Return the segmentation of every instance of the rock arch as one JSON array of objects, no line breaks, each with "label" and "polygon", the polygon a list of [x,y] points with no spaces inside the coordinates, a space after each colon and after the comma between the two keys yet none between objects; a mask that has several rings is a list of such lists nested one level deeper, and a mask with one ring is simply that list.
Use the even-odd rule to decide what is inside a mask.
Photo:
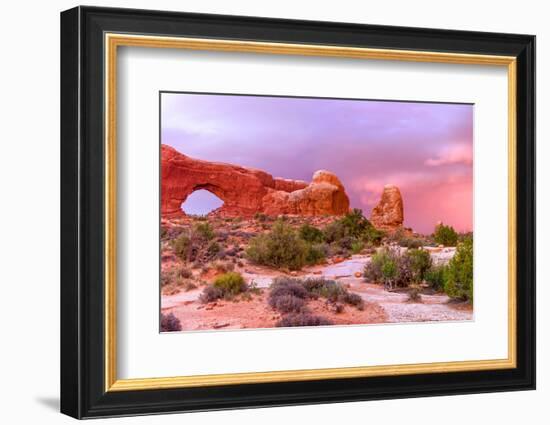
[{"label": "rock arch", "polygon": [[342,184],[335,175],[327,171],[316,171],[312,183],[296,180],[276,178],[264,171],[230,164],[211,162],[191,158],[166,145],[161,146],[161,212],[164,217],[183,215],[181,205],[190,194],[197,190],[203,189],[211,192],[222,200],[225,204],[215,212],[222,216],[251,216],[259,212],[267,213],[271,215],[286,214],[315,215],[342,215],[349,211],[349,200]]},{"label": "rock arch", "polygon": [[207,185],[196,187],[182,202],[180,208],[185,214],[206,215],[213,213],[222,207],[224,202],[222,198],[220,198],[218,188]]}]

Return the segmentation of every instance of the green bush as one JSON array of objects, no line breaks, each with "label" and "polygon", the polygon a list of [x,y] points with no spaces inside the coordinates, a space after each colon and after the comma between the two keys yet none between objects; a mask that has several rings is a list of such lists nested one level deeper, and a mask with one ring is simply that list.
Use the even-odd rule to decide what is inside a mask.
[{"label": "green bush", "polygon": [[182,233],[181,235],[176,238],[173,242],[173,248],[176,255],[183,261],[194,261],[194,257],[196,254],[196,248],[193,243],[190,237],[186,234]]},{"label": "green bush", "polygon": [[305,260],[307,264],[312,265],[322,263],[326,258],[328,250],[326,245],[322,244],[307,244],[307,247]]},{"label": "green bush", "polygon": [[256,263],[278,268],[287,268],[291,270],[299,270],[305,265],[308,252],[308,246],[306,242],[299,237],[297,233],[292,227],[281,220],[277,220],[269,233],[256,236],[251,240],[246,252],[249,259]]},{"label": "green bush", "polygon": [[377,229],[373,226],[372,225],[366,229],[365,230],[362,237],[364,241],[377,246],[381,243],[386,233],[382,231]]},{"label": "green bush", "polygon": [[364,217],[361,209],[355,208],[341,219],[342,226],[344,227],[346,236],[350,236],[356,238],[361,238],[364,234],[366,230],[372,226],[369,220]]},{"label": "green bush", "polygon": [[211,259],[215,258],[221,251],[221,248],[219,244],[215,241],[211,241],[208,245],[206,252],[208,258]]},{"label": "green bush", "polygon": [[372,282],[383,283],[386,287],[393,288],[393,286],[407,286],[411,284],[421,282],[432,264],[431,258],[428,252],[420,249],[410,249],[401,254],[398,250],[394,250],[390,248],[385,248],[380,250],[372,256],[371,261],[365,265],[364,272],[365,281]]},{"label": "green bush", "polygon": [[363,215],[361,209],[355,209],[350,212],[340,219],[329,224],[323,230],[325,242],[338,245],[340,248],[353,251],[353,244],[358,247],[357,243],[362,242],[366,242],[372,244],[379,245],[384,235],[382,231],[377,230]]},{"label": "green bush", "polygon": [[439,291],[444,289],[445,280],[446,274],[446,265],[432,265],[425,273],[424,278],[427,283],[435,290]]},{"label": "green bush", "polygon": [[299,229],[299,235],[303,240],[312,244],[324,242],[324,236],[323,232],[319,229],[315,227],[308,224],[303,224]]},{"label": "green bush", "polygon": [[213,239],[215,235],[211,225],[207,222],[200,222],[202,223],[197,223],[194,227],[194,231],[200,239],[207,241]]},{"label": "green bush", "polygon": [[435,229],[433,237],[435,242],[438,244],[441,244],[445,246],[456,246],[458,239],[458,235],[452,226],[448,226],[443,224],[438,224]]},{"label": "green bush", "polygon": [[222,290],[224,296],[229,296],[236,295],[247,290],[247,286],[243,278],[240,273],[234,272],[228,272],[221,275],[216,278],[213,284],[214,287]]},{"label": "green bush", "polygon": [[456,253],[450,261],[445,276],[445,280],[444,287],[445,291],[450,297],[469,301],[473,301],[473,240],[467,237],[463,242],[458,245]]},{"label": "green bush", "polygon": [[365,245],[365,243],[361,241],[354,241],[351,246],[351,250],[353,254],[358,254],[364,249]]},{"label": "green bush", "polygon": [[364,276],[367,281],[382,283],[385,283],[387,278],[390,277],[397,272],[398,255],[393,251],[388,248],[384,248],[375,253],[372,257],[370,262],[365,265],[364,272]]},{"label": "green bush", "polygon": [[340,221],[335,221],[330,223],[323,229],[323,233],[325,241],[329,243],[334,243],[342,239],[345,235],[345,230]]},{"label": "green bush", "polygon": [[399,246],[409,248],[420,248],[424,246],[424,242],[422,239],[416,238],[403,237],[403,238],[398,241]]},{"label": "green bush", "polygon": [[346,288],[336,281],[322,278],[309,278],[301,282],[311,298],[323,297],[333,303],[339,302],[351,305],[361,310],[364,308],[364,303],[362,298],[357,294],[349,292]]},{"label": "green bush", "polygon": [[430,255],[427,251],[420,249],[408,249],[404,255],[410,259],[409,264],[412,274],[412,278],[413,282],[420,283],[424,278],[427,271],[432,265],[432,260]]}]

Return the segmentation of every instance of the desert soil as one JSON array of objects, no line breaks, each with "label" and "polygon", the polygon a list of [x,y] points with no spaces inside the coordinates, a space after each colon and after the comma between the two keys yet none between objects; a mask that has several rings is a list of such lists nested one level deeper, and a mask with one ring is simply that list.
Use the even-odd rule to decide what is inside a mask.
[{"label": "desert soil", "polygon": [[[453,303],[447,295],[438,293],[429,294],[423,292],[421,302],[408,302],[408,293],[387,291],[379,284],[366,283],[359,274],[370,259],[370,255],[355,255],[350,258],[337,263],[310,267],[290,275],[301,278],[312,277],[323,277],[334,279],[347,286],[350,291],[359,294],[365,302],[365,309],[361,312],[354,307],[346,305],[343,312],[336,314],[323,299],[308,302],[308,307],[313,313],[324,316],[337,324],[362,324],[439,321],[458,321],[471,320],[473,316],[472,308],[468,305]],[[161,300],[162,312],[166,314],[171,312],[179,318],[184,330],[263,328],[273,328],[282,315],[269,307],[267,300],[268,289],[274,277],[282,274],[264,267],[247,264],[240,271],[248,283],[252,283],[261,290],[247,299],[239,296],[233,301],[220,300],[214,303],[204,304],[198,300],[203,287],[171,295],[162,295]],[[436,249],[431,252],[434,262],[448,261],[454,254],[454,248]]]}]

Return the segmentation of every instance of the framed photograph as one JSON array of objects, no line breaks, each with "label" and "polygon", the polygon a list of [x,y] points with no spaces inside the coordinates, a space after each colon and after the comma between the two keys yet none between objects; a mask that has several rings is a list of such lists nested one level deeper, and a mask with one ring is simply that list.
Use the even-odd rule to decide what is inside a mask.
[{"label": "framed photograph", "polygon": [[61,412],[80,418],[535,389],[535,36],[119,9],[79,7],[61,13],[61,222]]}]

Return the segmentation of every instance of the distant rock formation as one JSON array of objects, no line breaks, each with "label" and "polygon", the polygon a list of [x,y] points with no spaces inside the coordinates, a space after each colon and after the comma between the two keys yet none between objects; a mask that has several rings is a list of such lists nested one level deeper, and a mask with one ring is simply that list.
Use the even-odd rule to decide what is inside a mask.
[{"label": "distant rock formation", "polygon": [[215,213],[221,216],[230,217],[240,216],[249,217],[257,213],[264,213],[268,215],[292,214],[313,216],[320,215],[343,215],[349,211],[349,199],[341,182],[332,172],[321,170],[316,172],[311,183],[295,180],[276,178],[264,171],[230,164],[211,162],[191,158],[166,145],[161,146],[161,213],[163,217],[184,215],[181,205],[192,192],[203,189],[211,192],[225,202]]},{"label": "distant rock formation", "polygon": [[394,230],[402,226],[404,220],[403,205],[403,200],[399,188],[393,185],[385,185],[382,196],[379,202],[372,211],[370,220],[375,227],[384,230]]}]

